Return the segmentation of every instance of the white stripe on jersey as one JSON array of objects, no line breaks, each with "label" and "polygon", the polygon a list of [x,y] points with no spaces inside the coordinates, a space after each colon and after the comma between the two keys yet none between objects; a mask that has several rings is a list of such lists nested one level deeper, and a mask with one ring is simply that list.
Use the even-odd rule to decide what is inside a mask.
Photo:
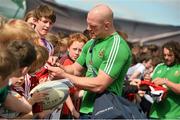
[{"label": "white stripe on jersey", "polygon": [[117,35],[115,35],[114,38],[113,45],[111,49],[110,54],[108,58],[107,63],[104,70],[107,74],[110,74],[110,72],[114,64],[114,62],[116,58],[119,48],[120,42],[120,37]]}]

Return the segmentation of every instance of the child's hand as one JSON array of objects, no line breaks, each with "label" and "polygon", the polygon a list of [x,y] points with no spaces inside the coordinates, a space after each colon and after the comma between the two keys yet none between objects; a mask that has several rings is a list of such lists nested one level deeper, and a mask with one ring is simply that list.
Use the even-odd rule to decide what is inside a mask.
[{"label": "child's hand", "polygon": [[45,99],[46,95],[47,95],[49,94],[45,91],[40,91],[42,92],[35,92],[29,100],[30,104],[32,105],[36,103],[41,102]]},{"label": "child's hand", "polygon": [[78,112],[74,109],[71,111],[72,116],[77,119],[78,118],[80,117],[80,113]]}]

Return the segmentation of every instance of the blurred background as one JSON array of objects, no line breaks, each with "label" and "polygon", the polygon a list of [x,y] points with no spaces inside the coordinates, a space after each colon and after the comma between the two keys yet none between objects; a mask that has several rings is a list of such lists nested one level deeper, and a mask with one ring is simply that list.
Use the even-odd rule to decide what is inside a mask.
[{"label": "blurred background", "polygon": [[172,40],[178,41],[180,38],[180,0],[0,0],[0,14],[9,18],[18,18],[22,19],[24,17],[25,13],[41,4],[47,4],[53,7],[57,15],[57,20],[52,30],[54,32],[63,32],[64,34],[68,34],[74,32],[81,32],[85,30],[87,25],[86,24],[86,16],[88,11],[94,6],[101,3],[109,5],[112,9],[114,13],[115,18],[114,23],[117,30],[127,33],[128,37],[128,41],[135,43],[138,42],[142,44],[155,44],[160,45],[167,41]]}]

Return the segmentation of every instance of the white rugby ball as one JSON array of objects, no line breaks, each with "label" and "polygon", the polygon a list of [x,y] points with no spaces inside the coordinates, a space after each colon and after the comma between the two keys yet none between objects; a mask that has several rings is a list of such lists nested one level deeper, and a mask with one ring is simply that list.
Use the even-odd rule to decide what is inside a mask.
[{"label": "white rugby ball", "polygon": [[43,101],[43,110],[46,110],[51,109],[57,107],[65,102],[66,99],[69,94],[69,87],[64,83],[60,80],[56,80],[54,81],[49,81],[42,83],[38,85],[34,88],[31,90],[30,94],[34,94],[32,93],[39,91],[37,92],[43,91],[47,91],[48,95],[46,95],[45,99]]}]

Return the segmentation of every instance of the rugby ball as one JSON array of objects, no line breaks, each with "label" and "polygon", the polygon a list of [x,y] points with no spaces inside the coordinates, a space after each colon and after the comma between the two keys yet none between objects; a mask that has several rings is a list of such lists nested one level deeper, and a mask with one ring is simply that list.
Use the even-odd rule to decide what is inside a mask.
[{"label": "rugby ball", "polygon": [[64,83],[60,80],[56,80],[54,81],[49,81],[42,83],[38,85],[34,88],[31,90],[30,94],[32,94],[36,92],[45,91],[47,91],[48,95],[46,95],[46,96],[42,103],[42,108],[43,110],[47,110],[50,109],[55,108],[64,103],[67,98],[67,97],[69,94],[69,87]]}]

